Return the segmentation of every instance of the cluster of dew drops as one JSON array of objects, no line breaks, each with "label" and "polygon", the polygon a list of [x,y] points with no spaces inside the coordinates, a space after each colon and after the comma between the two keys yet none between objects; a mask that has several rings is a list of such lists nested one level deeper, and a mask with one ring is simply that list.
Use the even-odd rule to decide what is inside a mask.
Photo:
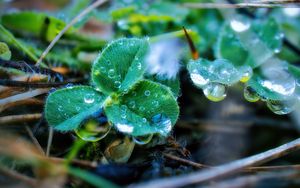
[{"label": "cluster of dew drops", "polygon": [[[265,101],[269,109],[276,114],[282,115],[287,114],[293,111],[299,104],[299,96],[295,96],[296,88],[300,86],[299,81],[292,75],[288,72],[286,68],[277,67],[272,70],[267,70],[273,74],[271,78],[259,80],[259,84],[264,87],[271,91],[281,95],[289,99],[289,100],[280,101],[276,101],[270,100],[264,96],[259,96],[255,90],[248,86],[244,87],[244,96],[247,101],[252,102],[256,102],[259,100]],[[206,79],[195,70],[190,75],[191,79],[196,86],[200,86],[203,90],[204,95],[210,100],[216,102],[223,100],[226,97],[227,85],[219,83],[214,82],[210,82],[209,79]],[[241,17],[238,17],[231,20],[230,25],[233,30],[237,32],[244,32],[250,28],[250,24],[249,20],[241,19]],[[240,82],[245,83],[249,81],[253,74],[252,69],[243,73]],[[274,37],[276,40],[280,40],[283,36],[283,33],[280,33]],[[275,48],[273,53],[279,53],[281,49]]]}]

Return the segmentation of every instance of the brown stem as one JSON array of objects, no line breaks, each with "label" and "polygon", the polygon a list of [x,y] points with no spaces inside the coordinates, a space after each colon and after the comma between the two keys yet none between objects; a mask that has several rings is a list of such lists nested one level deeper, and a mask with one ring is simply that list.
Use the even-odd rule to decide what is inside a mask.
[{"label": "brown stem", "polygon": [[0,173],[4,175],[20,181],[32,187],[35,187],[37,185],[37,181],[34,179],[27,176],[21,174],[17,172],[10,169],[6,168],[2,166],[0,166]]}]

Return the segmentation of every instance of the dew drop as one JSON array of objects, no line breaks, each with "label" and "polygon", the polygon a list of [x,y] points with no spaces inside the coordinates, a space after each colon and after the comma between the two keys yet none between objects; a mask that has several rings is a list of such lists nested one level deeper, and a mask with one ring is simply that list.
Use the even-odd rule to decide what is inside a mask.
[{"label": "dew drop", "polygon": [[114,78],[115,77],[115,73],[114,69],[110,69],[108,72],[108,77],[110,78]]},{"label": "dew drop", "polygon": [[96,120],[94,119],[90,119],[82,125],[80,129],[75,130],[75,132],[79,138],[80,137],[82,140],[86,141],[95,142],[100,140],[104,138],[109,132],[111,128],[111,126],[107,121],[104,123],[100,123]]},{"label": "dew drop", "polygon": [[196,86],[201,87],[205,85],[209,82],[209,80],[204,78],[195,70],[194,69],[191,75],[190,74],[191,79]]},{"label": "dew drop", "polygon": [[104,73],[106,72],[106,68],[102,66],[101,65],[100,70],[103,74]]},{"label": "dew drop", "polygon": [[93,95],[89,94],[88,94],[84,96],[84,102],[88,104],[90,104],[94,102],[95,100]]},{"label": "dew drop", "polygon": [[243,17],[238,16],[234,18],[230,21],[230,25],[233,30],[237,32],[243,32],[249,29],[250,27],[250,23],[248,19],[247,21],[247,19]]},{"label": "dew drop", "polygon": [[148,119],[144,118],[142,119],[143,123],[146,123],[148,121],[146,120]]},{"label": "dew drop", "polygon": [[279,48],[275,48],[274,51],[274,53],[278,53],[282,50]]},{"label": "dew drop", "polygon": [[267,102],[266,102],[269,109],[276,114],[280,115],[284,115],[289,113],[293,111],[295,109],[295,105],[296,106],[294,101],[275,101],[267,100]]},{"label": "dew drop", "polygon": [[141,63],[137,63],[137,69],[140,70],[141,70],[142,66],[142,64]]},{"label": "dew drop", "polygon": [[145,96],[148,96],[146,97],[150,96],[151,92],[148,90],[147,90],[144,92]]},{"label": "dew drop", "polygon": [[217,102],[223,100],[226,96],[226,86],[222,84],[216,83],[211,83],[207,85],[206,85],[203,90],[204,93],[207,98],[212,101]]},{"label": "dew drop", "polygon": [[131,108],[135,108],[136,105],[135,101],[130,101],[129,104],[130,109]]},{"label": "dew drop", "polygon": [[64,87],[69,88],[73,88],[74,86],[74,84],[70,83],[69,83]]},{"label": "dew drop", "polygon": [[253,89],[249,87],[245,87],[244,90],[244,97],[247,101],[252,102],[257,102],[260,98],[257,94]]},{"label": "dew drop", "polygon": [[152,102],[152,106],[153,104],[156,108],[157,107],[159,106],[159,102],[155,100],[153,101]]},{"label": "dew drop", "polygon": [[251,68],[248,69],[248,70],[244,72],[244,75],[243,73],[241,80],[240,78],[240,82],[245,83],[249,81],[253,74],[253,72]]},{"label": "dew drop", "polygon": [[157,128],[158,132],[164,136],[167,136],[170,132],[172,129],[172,124],[170,119],[166,116],[162,114],[158,114],[154,115],[151,119],[152,123]]},{"label": "dew drop", "polygon": [[146,108],[142,106],[140,107],[139,108],[140,111],[144,111],[145,109]]},{"label": "dew drop", "polygon": [[120,88],[121,86],[121,82],[119,81],[115,81],[114,84],[115,89],[116,88]]},{"label": "dew drop", "polygon": [[133,141],[137,144],[142,145],[149,143],[152,139],[153,138],[153,134],[149,134],[151,135],[139,136],[132,137]]}]

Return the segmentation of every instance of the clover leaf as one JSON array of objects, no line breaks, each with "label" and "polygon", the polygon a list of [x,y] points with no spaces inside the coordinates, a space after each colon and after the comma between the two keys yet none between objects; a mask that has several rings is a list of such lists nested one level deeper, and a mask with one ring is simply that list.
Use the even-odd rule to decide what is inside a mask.
[{"label": "clover leaf", "polygon": [[136,136],[142,136],[157,133],[165,136],[169,134],[178,117],[179,109],[175,98],[170,88],[165,85],[152,81],[143,79],[146,65],[144,59],[148,51],[149,45],[147,39],[127,38],[114,41],[105,48],[95,60],[91,73],[93,87],[89,86],[75,86],[61,89],[49,94],[46,102],[45,115],[48,122],[55,130],[62,131],[70,131],[74,130],[80,134],[79,130],[83,123],[90,119],[94,121],[103,110],[110,123],[119,131],[125,134]]}]

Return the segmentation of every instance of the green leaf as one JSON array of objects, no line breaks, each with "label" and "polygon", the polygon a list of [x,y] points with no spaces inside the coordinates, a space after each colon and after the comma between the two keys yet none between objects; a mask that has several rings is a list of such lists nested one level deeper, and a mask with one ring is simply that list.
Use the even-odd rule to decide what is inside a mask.
[{"label": "green leaf", "polygon": [[[1,22],[3,26],[11,30],[20,34],[26,35],[30,35],[35,37],[39,37],[48,41],[52,41],[56,36],[66,25],[66,23],[61,20],[56,18],[52,16],[47,15],[43,13],[26,11],[22,12],[17,12],[3,15],[1,18]],[[66,35],[73,33],[74,29],[72,26],[65,34]]]},{"label": "green leaf", "polygon": [[190,74],[192,80],[196,86],[202,88],[208,84],[211,83],[218,83],[226,85],[232,85],[236,83],[240,80],[246,79],[246,80],[250,78],[252,74],[252,70],[251,67],[247,66],[240,66],[235,67],[232,63],[227,60],[223,59],[218,59],[212,62],[208,60],[204,59],[199,59],[197,60],[192,60],[189,62],[187,67]]},{"label": "green leaf", "polygon": [[9,48],[6,43],[0,42],[0,58],[1,58],[5,60],[10,60],[11,56],[11,52]]},{"label": "green leaf", "polygon": [[95,90],[91,87],[87,86],[73,86],[75,87],[66,88],[58,90],[50,94],[47,99],[45,109],[45,113],[46,119],[50,125],[54,127],[54,129],[61,131],[68,131],[76,129],[80,126],[81,122],[90,116],[97,112],[102,108],[105,97],[100,93]]},{"label": "green leaf", "polygon": [[[216,50],[216,57],[221,58],[227,59],[235,65],[239,66],[247,64],[254,68],[259,66],[264,63],[267,59],[272,57],[276,53],[280,52],[282,44],[282,37],[283,35],[279,26],[275,20],[271,18],[267,20],[255,22],[251,25],[251,21],[239,15],[234,19],[229,22],[226,22],[223,28],[220,33],[217,43]],[[240,26],[245,27],[245,30],[234,30],[235,28]]]},{"label": "green leaf", "polygon": [[124,38],[114,41],[105,48],[95,61],[92,70],[92,80],[95,85],[95,87],[99,89],[104,93],[108,95],[114,92],[122,92],[127,90],[134,84],[142,78],[145,70],[145,63],[144,59],[148,51],[149,45],[146,39],[129,38],[131,39]]},{"label": "green leaf", "polygon": [[154,133],[158,133],[166,136],[170,132],[172,127],[176,122],[179,112],[179,108],[176,101],[169,88],[160,84],[147,80],[143,80],[138,83],[126,94],[120,97],[119,103],[113,103],[105,107],[105,111],[108,118],[115,126],[119,131],[135,136],[140,136]]}]

